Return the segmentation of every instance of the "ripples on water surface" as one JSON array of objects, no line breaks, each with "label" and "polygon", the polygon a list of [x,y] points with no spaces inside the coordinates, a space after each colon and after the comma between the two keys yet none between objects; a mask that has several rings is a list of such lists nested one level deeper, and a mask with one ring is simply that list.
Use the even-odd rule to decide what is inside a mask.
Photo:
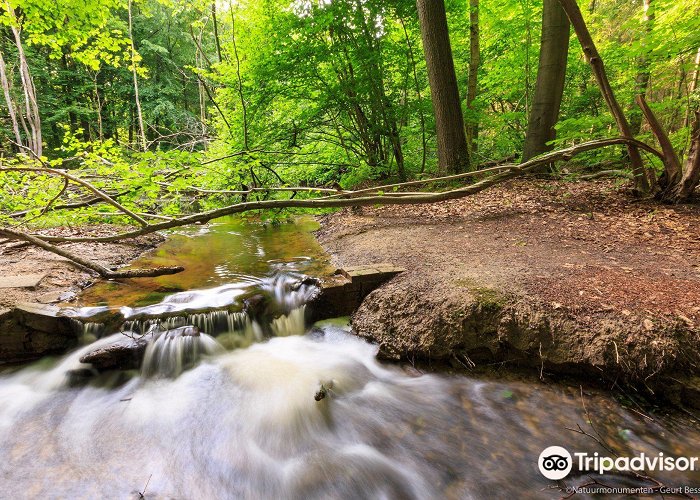
[{"label": "ripples on water surface", "polygon": [[[699,435],[685,427],[658,423],[623,408],[608,396],[586,394],[587,416],[577,389],[520,382],[496,382],[460,376],[421,375],[375,361],[376,347],[352,336],[346,328],[328,325],[310,329],[303,335],[277,337],[239,349],[224,352],[212,337],[203,338],[201,361],[178,376],[134,376],[117,380],[105,373],[85,387],[70,387],[67,374],[81,365],[78,360],[87,351],[114,341],[120,334],[101,339],[55,362],[46,361],[0,377],[0,476],[4,498],[137,498],[147,482],[146,497],[207,499],[222,498],[556,498],[560,496],[538,472],[536,463],[540,450],[555,443],[577,451],[602,451],[593,440],[565,429],[579,424],[589,430],[588,418],[621,455],[663,452],[668,455],[696,455],[700,449]],[[259,276],[294,262],[279,254],[264,266],[247,272]],[[700,485],[697,473],[663,474],[669,483]],[[199,277],[216,285],[220,262],[212,263],[209,276]],[[303,232],[298,230],[280,234],[280,243]],[[317,402],[314,396],[323,384],[328,396]],[[631,480],[619,477],[614,484],[626,484]],[[240,265],[230,265],[237,272],[244,272]]]}]

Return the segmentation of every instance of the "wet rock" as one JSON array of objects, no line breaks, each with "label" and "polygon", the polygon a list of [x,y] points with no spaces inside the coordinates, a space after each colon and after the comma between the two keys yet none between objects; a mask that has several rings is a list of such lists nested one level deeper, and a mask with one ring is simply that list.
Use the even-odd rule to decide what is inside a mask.
[{"label": "wet rock", "polygon": [[133,338],[125,334],[121,339],[107,346],[97,349],[86,354],[79,359],[81,363],[91,364],[96,370],[101,371],[119,369],[125,370],[130,369],[138,369],[141,365],[146,349],[148,342],[148,338],[144,337],[138,337],[134,334]]},{"label": "wet rock", "polygon": [[404,272],[406,270],[389,264],[375,264],[369,265],[348,267],[336,270],[334,276],[326,278],[320,285],[319,293],[308,302],[307,316],[310,322],[314,322],[325,319],[350,315],[359,307],[365,297],[380,286],[392,278]]},{"label": "wet rock", "polygon": [[196,326],[189,325],[171,329],[164,332],[167,338],[184,337],[188,336],[195,337],[200,336],[200,330]]},{"label": "wet rock", "polygon": [[66,382],[69,387],[81,387],[87,384],[96,374],[96,370],[92,368],[84,368],[80,369],[71,370],[66,373],[67,378],[67,382]]},{"label": "wet rock", "polygon": [[78,344],[77,336],[71,328],[67,318],[59,318],[55,316],[56,309],[39,304],[23,304],[14,309],[0,309],[0,363],[7,362],[21,362],[33,360],[49,354],[61,354]]},{"label": "wet rock", "polygon": [[62,302],[68,302],[74,300],[76,296],[75,292],[69,291],[52,291],[38,296],[36,300],[40,303],[45,304],[50,304]]}]

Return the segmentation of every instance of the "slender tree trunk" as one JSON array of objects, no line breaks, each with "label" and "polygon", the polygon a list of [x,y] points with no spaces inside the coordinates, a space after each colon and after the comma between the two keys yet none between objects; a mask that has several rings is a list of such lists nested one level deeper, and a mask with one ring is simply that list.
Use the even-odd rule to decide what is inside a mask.
[{"label": "slender tree trunk", "polygon": [[[694,65],[693,75],[690,80],[689,89],[689,94],[693,94],[697,89],[700,78],[700,47],[696,54]],[[686,108],[686,113],[684,121],[684,127],[688,127],[690,125],[691,107],[690,105]]]},{"label": "slender tree trunk", "polygon": [[530,94],[530,75],[531,71],[530,54],[530,49],[532,45],[530,14],[531,9],[529,0],[525,0],[523,10],[524,10],[523,14],[526,18],[526,23],[525,27],[526,31],[525,61],[524,82],[524,89],[525,91],[524,96],[525,112],[526,116],[529,116],[531,103]]},{"label": "slender tree trunk", "polygon": [[[637,58],[637,73],[635,77],[635,95],[641,95],[645,97],[650,83],[650,65],[648,53],[644,53]],[[653,30],[654,15],[651,4],[652,0],[643,0],[643,15],[642,19],[645,35],[649,36]],[[642,115],[635,108],[630,115],[630,128],[633,135],[639,134],[642,122]]]},{"label": "slender tree trunk", "polygon": [[523,162],[552,148],[547,143],[553,140],[556,135],[555,127],[557,121],[564,89],[567,62],[570,31],[569,21],[558,0],[544,0],[541,41],[536,85],[528,123],[523,155]]},{"label": "slender tree trunk", "polygon": [[356,0],[356,17],[363,30],[364,39],[371,54],[375,54],[368,63],[369,75],[372,91],[372,99],[381,117],[383,135],[388,136],[393,156],[396,161],[398,177],[402,181],[406,179],[405,164],[397,118],[390,99],[387,95],[385,89],[381,47],[375,25],[371,28],[366,19],[362,1]]},{"label": "slender tree trunk", "polygon": [[103,119],[102,114],[103,103],[100,94],[98,83],[97,72],[93,76],[94,89],[95,99],[95,108],[97,113],[98,129],[98,137],[100,141],[104,141]]},{"label": "slender tree trunk", "polygon": [[469,0],[470,14],[470,58],[467,89],[467,98],[466,103],[469,111],[469,115],[466,120],[467,124],[466,129],[466,136],[470,157],[472,159],[477,151],[477,144],[479,124],[478,113],[474,106],[474,102],[477,96],[478,82],[478,72],[480,64],[479,5],[479,0]]},{"label": "slender tree trunk", "polygon": [[8,109],[9,116],[12,124],[12,127],[17,145],[22,146],[23,144],[22,138],[19,127],[19,124],[15,110],[15,106],[11,94],[11,89],[9,80],[7,76],[6,67],[2,52],[0,50],[0,82],[2,86],[5,99]]},{"label": "slender tree trunk", "polygon": [[[620,106],[615,97],[606,74],[603,63],[586,25],[581,12],[575,0],[559,0],[569,19],[578,38],[587,61],[591,67],[602,95],[610,111],[614,118],[621,136],[629,139],[633,137],[627,120]],[[642,195],[650,193],[655,186],[655,178],[653,172],[646,172],[638,148],[634,145],[628,144],[627,149],[632,165],[636,193]]]},{"label": "slender tree trunk", "polygon": [[422,99],[417,71],[417,67],[413,49],[413,45],[411,41],[403,19],[401,17],[400,20],[404,33],[407,45],[408,52],[408,56],[413,72],[416,94],[418,101],[419,118],[421,129],[422,150],[421,167],[420,171],[421,175],[425,171],[427,151],[427,143],[425,125],[425,118],[422,105]]},{"label": "slender tree trunk", "polygon": [[[25,103],[26,119],[29,125],[30,136],[28,138],[27,142],[30,149],[37,157],[41,157],[43,149],[41,123],[36,92],[35,88],[21,40],[20,29],[14,25],[10,27],[13,34],[18,53],[20,73]],[[12,12],[10,5],[6,3],[8,12]]]},{"label": "slender tree trunk", "polygon": [[221,47],[218,30],[218,23],[216,13],[216,2],[212,2],[211,7],[213,26],[215,43],[217,51],[218,59],[219,63],[223,62]]},{"label": "slender tree trunk", "polygon": [[147,146],[147,142],[139,91],[136,58],[136,52],[133,35],[132,6],[132,0],[128,0],[128,24],[131,54],[132,72],[133,78],[134,94],[139,131],[139,137],[142,150],[146,152]]},{"label": "slender tree trunk", "polygon": [[448,30],[444,0],[417,0],[418,13],[435,117],[439,168],[441,172],[458,173],[469,168],[470,162],[458,89]]},{"label": "slender tree trunk", "polygon": [[233,6],[230,2],[231,19],[232,23],[232,39],[234,51],[234,55],[236,60],[236,71],[238,83],[238,91],[242,109],[243,117],[244,147],[247,151],[249,148],[248,126],[247,113],[247,108],[244,97],[242,84],[241,66],[237,46],[235,32],[235,18]]}]

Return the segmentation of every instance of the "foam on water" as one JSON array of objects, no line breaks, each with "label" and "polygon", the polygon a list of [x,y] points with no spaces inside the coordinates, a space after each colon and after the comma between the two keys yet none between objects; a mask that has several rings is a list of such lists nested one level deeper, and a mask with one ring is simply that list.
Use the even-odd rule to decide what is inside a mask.
[{"label": "foam on water", "polygon": [[[587,423],[576,392],[523,383],[502,383],[433,375],[409,376],[398,368],[377,363],[375,347],[333,326],[302,336],[277,337],[244,349],[211,354],[176,378],[138,376],[112,390],[95,385],[72,389],[64,384],[66,372],[78,367],[79,350],[48,370],[26,369],[0,378],[0,470],[4,491],[20,497],[136,498],[150,476],[147,494],[157,498],[492,498],[496,496],[535,496],[550,484],[537,472],[537,454],[545,447],[556,443],[573,450],[598,451],[593,441],[564,428]],[[621,408],[608,398],[589,399],[589,415],[622,454],[662,451],[676,455],[698,452],[700,441],[691,431],[676,434]],[[176,339],[163,335],[153,341],[153,354]],[[698,478],[687,473],[663,478],[689,483]],[[313,396],[323,384],[329,394],[318,403]],[[614,440],[620,429],[628,429],[626,442]]]}]

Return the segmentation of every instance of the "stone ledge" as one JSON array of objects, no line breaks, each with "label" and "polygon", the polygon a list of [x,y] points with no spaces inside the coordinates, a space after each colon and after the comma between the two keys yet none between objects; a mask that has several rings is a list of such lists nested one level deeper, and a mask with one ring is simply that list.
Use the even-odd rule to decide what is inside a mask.
[{"label": "stone ledge", "polygon": [[351,266],[336,270],[334,277],[322,280],[321,292],[309,305],[309,316],[312,321],[350,315],[356,310],[368,294],[395,276],[406,270],[388,263]]}]

